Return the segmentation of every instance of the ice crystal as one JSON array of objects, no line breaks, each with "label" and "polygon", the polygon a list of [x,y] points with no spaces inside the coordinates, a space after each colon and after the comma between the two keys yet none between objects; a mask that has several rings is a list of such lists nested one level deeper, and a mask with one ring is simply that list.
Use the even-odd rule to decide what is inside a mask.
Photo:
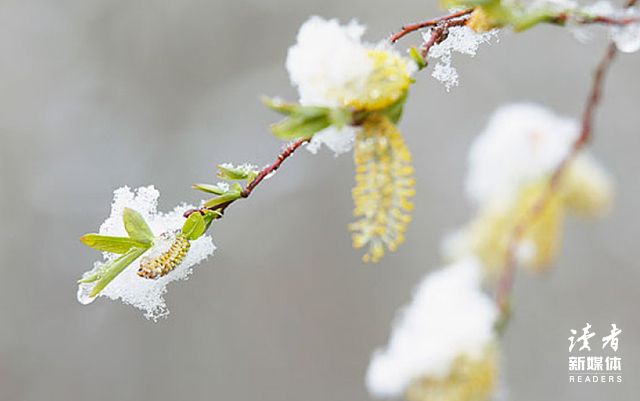
[{"label": "ice crystal", "polygon": [[[157,212],[159,193],[153,186],[143,187],[133,190],[125,186],[114,191],[114,197],[110,215],[100,227],[99,234],[111,236],[127,236],[122,217],[125,208],[133,209],[141,214],[156,237],[152,247],[134,261],[112,281],[97,295],[115,300],[119,299],[126,304],[131,305],[145,312],[145,317],[156,320],[169,314],[163,295],[167,292],[166,286],[171,282],[188,278],[194,266],[213,254],[215,247],[210,236],[205,235],[191,242],[190,248],[179,265],[162,277],[153,280],[140,277],[137,273],[141,262],[145,258],[154,258],[167,251],[171,246],[184,221],[183,212],[194,207],[183,203],[167,213]],[[81,283],[78,290],[78,300],[85,305],[96,299],[89,296],[93,283]],[[85,273],[84,278],[98,271],[106,263],[116,258],[118,254],[104,253],[104,261],[95,262],[93,270]]]},{"label": "ice crystal", "polygon": [[491,347],[495,339],[494,328],[498,312],[494,302],[481,289],[481,269],[476,261],[469,259],[447,267],[426,276],[415,291],[412,303],[403,309],[396,318],[387,348],[374,352],[367,374],[367,387],[372,394],[382,397],[398,396],[404,393],[412,383],[423,378],[442,379],[447,377],[456,366],[458,359],[463,358],[469,361],[481,361],[486,355],[487,347]]},{"label": "ice crystal", "polygon": [[[429,59],[438,59],[438,63],[435,65],[432,76],[443,83],[448,91],[453,86],[457,86],[459,82],[457,70],[452,65],[453,52],[468,55],[472,57],[476,55],[479,46],[484,43],[491,43],[492,39],[497,38],[498,31],[494,30],[487,32],[477,33],[467,26],[449,28],[449,33],[447,39],[438,44],[434,45],[430,50],[428,55]],[[425,41],[429,40],[430,33],[426,32],[423,37]]]}]

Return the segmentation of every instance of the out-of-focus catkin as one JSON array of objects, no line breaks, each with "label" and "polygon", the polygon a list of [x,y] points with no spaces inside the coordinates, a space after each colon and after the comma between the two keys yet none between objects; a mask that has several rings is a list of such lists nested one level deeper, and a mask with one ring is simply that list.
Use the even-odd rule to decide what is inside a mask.
[{"label": "out-of-focus catkin", "polygon": [[484,354],[474,359],[464,354],[454,360],[447,375],[442,377],[427,376],[414,381],[408,388],[405,395],[408,401],[487,401],[492,394],[496,386],[497,366],[497,353],[494,347],[488,347]]},{"label": "out-of-focus catkin", "polygon": [[356,184],[352,191],[354,203],[354,216],[358,219],[348,227],[352,231],[353,247],[358,248],[369,246],[363,258],[365,262],[378,262],[387,250],[394,251],[404,240],[404,234],[411,219],[410,213],[413,207],[410,199],[415,193],[415,182],[411,156],[400,133],[386,115],[374,114],[367,118],[356,138],[354,154]]}]

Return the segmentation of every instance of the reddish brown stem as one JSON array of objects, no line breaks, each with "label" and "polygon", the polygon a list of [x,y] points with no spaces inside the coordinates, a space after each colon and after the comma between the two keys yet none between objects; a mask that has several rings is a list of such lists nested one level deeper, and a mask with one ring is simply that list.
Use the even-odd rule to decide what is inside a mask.
[{"label": "reddish brown stem", "polygon": [[462,17],[464,17],[471,13],[474,9],[467,9],[437,18],[425,21],[407,25],[402,26],[401,30],[391,36],[389,40],[392,44],[397,42],[400,39],[408,34],[427,27],[435,26],[443,22]]},{"label": "reddish brown stem", "polygon": [[507,248],[504,270],[499,280],[496,291],[496,302],[503,314],[507,314],[509,309],[509,300],[513,285],[517,265],[516,252],[521,239],[545,208],[556,191],[567,168],[581,150],[592,137],[592,127],[595,111],[600,101],[606,74],[616,54],[616,47],[614,43],[610,43],[596,69],[594,74],[590,91],[582,116],[580,134],[573,143],[568,153],[554,170],[550,178],[548,187],[534,204],[530,211],[513,229]]},{"label": "reddish brown stem", "polygon": [[276,161],[270,165],[262,169],[259,173],[245,188],[241,193],[242,198],[246,198],[250,195],[254,188],[262,182],[266,176],[276,171],[286,159],[290,156],[304,143],[308,141],[308,139],[303,139],[301,138],[289,144],[278,156]]},{"label": "reddish brown stem", "polygon": [[429,51],[433,46],[442,42],[448,37],[450,27],[459,26],[463,26],[467,23],[467,19],[458,19],[456,20],[450,20],[441,22],[431,29],[431,34],[428,40],[423,43],[421,47],[421,54],[425,62]]},{"label": "reddish brown stem", "polygon": [[[276,171],[288,157],[289,157],[303,144],[309,140],[305,138],[300,138],[286,146],[277,157],[276,161],[262,169],[254,179],[248,183],[246,187],[240,192],[241,198],[245,198],[249,197],[253,190],[270,174]],[[199,209],[190,209],[184,213],[184,217],[189,217],[192,213],[199,212],[204,212],[204,210],[218,211],[218,212],[223,213],[226,208],[238,199],[234,199],[224,203],[215,206],[215,207]]]}]

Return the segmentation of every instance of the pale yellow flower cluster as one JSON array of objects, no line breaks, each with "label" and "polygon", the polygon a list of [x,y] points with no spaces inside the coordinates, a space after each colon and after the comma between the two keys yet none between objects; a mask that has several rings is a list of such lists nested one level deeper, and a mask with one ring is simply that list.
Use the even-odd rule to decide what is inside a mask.
[{"label": "pale yellow flower cluster", "polygon": [[362,257],[365,262],[377,262],[384,254],[386,249],[393,251],[404,241],[404,234],[411,219],[410,213],[413,208],[410,198],[415,194],[414,170],[411,164],[411,156],[401,135],[394,124],[385,115],[378,114],[368,117],[356,138],[354,157],[356,168],[356,185],[352,191],[354,202],[354,216],[359,219],[348,227],[353,233],[353,244],[356,249],[368,245],[368,252]]}]

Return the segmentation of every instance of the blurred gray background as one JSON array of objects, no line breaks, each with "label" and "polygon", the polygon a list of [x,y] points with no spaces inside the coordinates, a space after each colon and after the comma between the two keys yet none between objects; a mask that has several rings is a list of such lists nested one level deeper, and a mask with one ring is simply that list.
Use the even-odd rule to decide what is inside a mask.
[{"label": "blurred gray background", "polygon": [[[367,39],[376,42],[404,23],[441,14],[435,3],[423,1],[237,1],[3,0],[0,11],[0,401],[91,400],[265,400],[344,401],[369,400],[362,381],[372,349],[385,344],[396,308],[406,303],[417,280],[440,265],[438,248],[441,236],[471,215],[462,193],[466,149],[493,109],[506,101],[530,100],[547,104],[563,114],[580,114],[593,67],[604,49],[603,34],[585,46],[561,29],[545,27],[519,35],[502,34],[499,44],[482,47],[477,58],[455,57],[462,84],[449,93],[425,73],[414,86],[401,127],[414,155],[418,178],[415,217],[404,246],[377,265],[362,265],[359,251],[352,251],[346,225],[351,218],[352,157],[300,152],[248,201],[236,204],[211,231],[219,250],[189,281],[172,285],[167,296],[171,317],[154,325],[131,307],[101,299],[87,307],[75,302],[76,280],[99,255],[79,243],[78,236],[97,229],[109,211],[113,188],[155,184],[162,194],[160,208],[166,210],[182,200],[197,203],[201,196],[188,188],[192,182],[213,180],[215,164],[222,161],[266,163],[273,160],[281,145],[265,128],[278,117],[259,104],[259,94],[295,97],[282,64],[299,26],[310,15],[359,19],[369,26]],[[607,219],[596,222],[568,221],[563,252],[554,271],[544,278],[521,274],[516,281],[515,317],[504,342],[504,380],[511,400],[637,400],[640,387],[639,259],[640,195],[639,168],[640,55],[621,56],[613,68],[596,124],[595,153],[616,177],[618,191],[615,210]],[[624,381],[620,384],[570,384],[567,379],[568,329],[580,329],[588,320],[602,337],[614,322],[622,329],[618,354],[623,357]],[[400,42],[402,48],[418,41],[416,37]]]}]

